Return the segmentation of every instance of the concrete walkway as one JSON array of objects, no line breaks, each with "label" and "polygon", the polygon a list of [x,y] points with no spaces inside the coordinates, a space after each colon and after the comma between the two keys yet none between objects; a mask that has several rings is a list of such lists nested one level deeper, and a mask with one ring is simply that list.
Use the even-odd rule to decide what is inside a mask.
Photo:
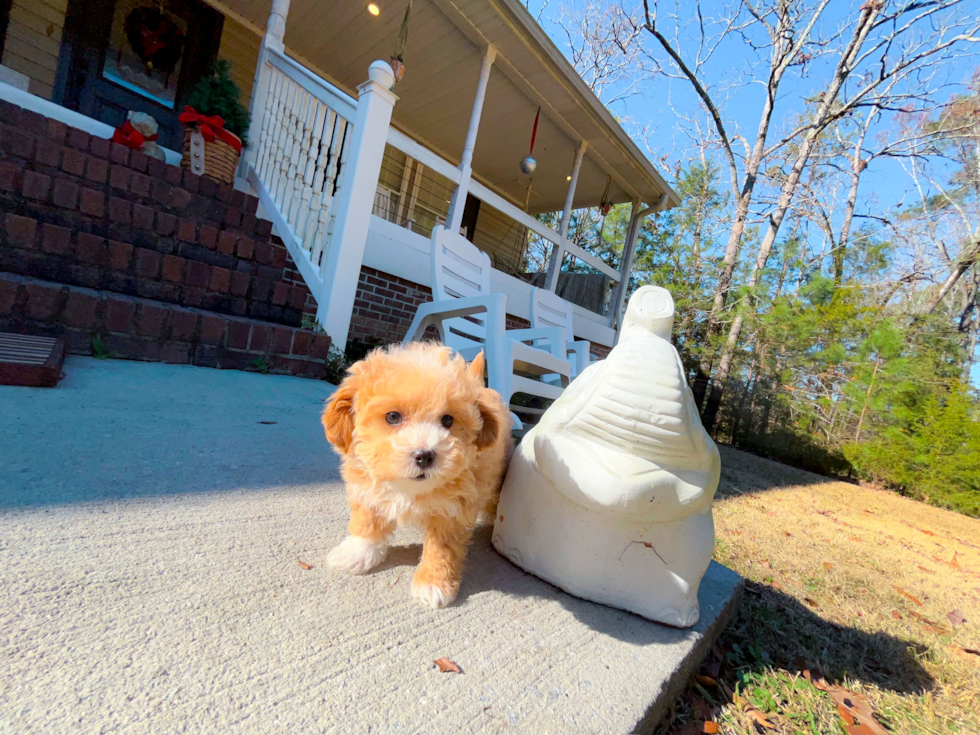
[{"label": "concrete walkway", "polygon": [[[477,533],[458,603],[433,612],[409,598],[410,578],[420,553],[419,536],[402,530],[382,570],[357,578],[332,572],[324,564],[326,553],[345,534],[346,506],[335,459],[323,436],[317,415],[332,386],[311,380],[182,366],[69,358],[63,382],[55,389],[0,388],[0,733],[195,733],[446,732],[623,733],[645,728],[682,684],[738,589],[738,576],[714,564],[701,591],[702,621],[694,631],[672,630],[622,612],[572,598],[516,568],[492,551],[488,526]],[[464,674],[439,673],[431,661],[445,655],[459,664]],[[315,565],[304,572],[297,560]]]}]

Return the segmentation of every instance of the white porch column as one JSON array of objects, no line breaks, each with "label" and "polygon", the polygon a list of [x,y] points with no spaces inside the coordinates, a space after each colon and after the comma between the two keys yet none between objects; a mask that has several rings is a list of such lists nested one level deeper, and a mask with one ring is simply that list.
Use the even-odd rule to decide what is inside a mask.
[{"label": "white porch column", "polygon": [[566,240],[574,198],[581,167],[587,147],[587,141],[581,141],[575,155],[559,230],[561,242],[556,245],[555,251],[549,263],[545,286],[549,290],[555,293],[564,252],[564,245]]},{"label": "white porch column", "polygon": [[460,227],[472,172],[472,160],[490,73],[497,52],[493,45],[488,45],[483,58],[470,120],[459,167],[461,174],[460,181],[454,192],[448,215],[448,232],[458,232]]},{"label": "white porch column", "polygon": [[661,211],[667,206],[668,196],[665,192],[657,204],[637,212],[640,201],[634,200],[631,223],[623,253],[620,272],[621,278],[616,290],[611,304],[613,308],[610,315],[610,326],[617,328],[617,339],[627,292],[629,277],[635,257],[636,246],[643,219],[650,214]]},{"label": "white porch column", "polygon": [[272,68],[267,59],[267,49],[272,49],[280,53],[284,53],[284,36],[289,8],[291,0],[273,0],[270,15],[268,19],[266,32],[263,37],[254,77],[250,103],[252,144],[244,153],[239,171],[241,175],[247,174],[248,166],[254,164],[259,149],[257,132],[261,131],[268,98],[269,89],[272,73]]},{"label": "white porch column", "polygon": [[327,253],[322,266],[323,292],[315,295],[318,303],[317,320],[340,350],[345,350],[359,276],[393,107],[398,98],[390,91],[394,78],[390,65],[383,61],[374,61],[369,69],[369,80],[358,86],[358,101],[346,166],[339,195],[335,203],[337,214]]}]

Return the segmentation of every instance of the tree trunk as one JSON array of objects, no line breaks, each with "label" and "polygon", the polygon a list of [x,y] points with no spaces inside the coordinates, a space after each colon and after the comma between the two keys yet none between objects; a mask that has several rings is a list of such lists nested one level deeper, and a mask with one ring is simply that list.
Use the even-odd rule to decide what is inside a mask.
[{"label": "tree trunk", "polygon": [[980,239],[966,251],[962,253],[953,269],[936,294],[928,300],[920,313],[924,316],[931,315],[948,293],[953,289],[960,279],[974,264],[980,254]]}]

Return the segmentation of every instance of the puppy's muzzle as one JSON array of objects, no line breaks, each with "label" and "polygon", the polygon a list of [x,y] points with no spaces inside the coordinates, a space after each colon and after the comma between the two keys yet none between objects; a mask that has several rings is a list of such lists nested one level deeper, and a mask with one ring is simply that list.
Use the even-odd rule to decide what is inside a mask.
[{"label": "puppy's muzzle", "polygon": [[416,465],[419,469],[424,470],[429,468],[434,464],[436,457],[435,451],[431,450],[418,450],[413,453],[413,458]]}]

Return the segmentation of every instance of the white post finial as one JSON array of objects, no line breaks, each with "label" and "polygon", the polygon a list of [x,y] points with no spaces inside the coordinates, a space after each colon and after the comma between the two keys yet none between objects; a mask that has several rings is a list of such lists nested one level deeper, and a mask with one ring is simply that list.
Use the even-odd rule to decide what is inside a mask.
[{"label": "white post finial", "polygon": [[488,45],[482,60],[480,73],[468,128],[460,163],[458,167],[461,173],[460,181],[454,193],[449,211],[447,229],[451,232],[458,232],[460,227],[472,172],[472,160],[490,73],[493,64],[496,58],[496,48],[492,45]]},{"label": "white post finial", "polygon": [[315,296],[318,303],[317,319],[339,349],[345,350],[361,267],[393,108],[398,97],[389,90],[395,79],[387,61],[374,61],[369,70],[369,80],[358,86],[359,95],[346,166],[336,204],[336,220],[321,271],[324,289]]},{"label": "white post finial", "polygon": [[273,0],[270,15],[267,24],[267,28],[263,43],[281,53],[284,52],[284,36],[286,29],[286,20],[289,10],[290,0]]}]

